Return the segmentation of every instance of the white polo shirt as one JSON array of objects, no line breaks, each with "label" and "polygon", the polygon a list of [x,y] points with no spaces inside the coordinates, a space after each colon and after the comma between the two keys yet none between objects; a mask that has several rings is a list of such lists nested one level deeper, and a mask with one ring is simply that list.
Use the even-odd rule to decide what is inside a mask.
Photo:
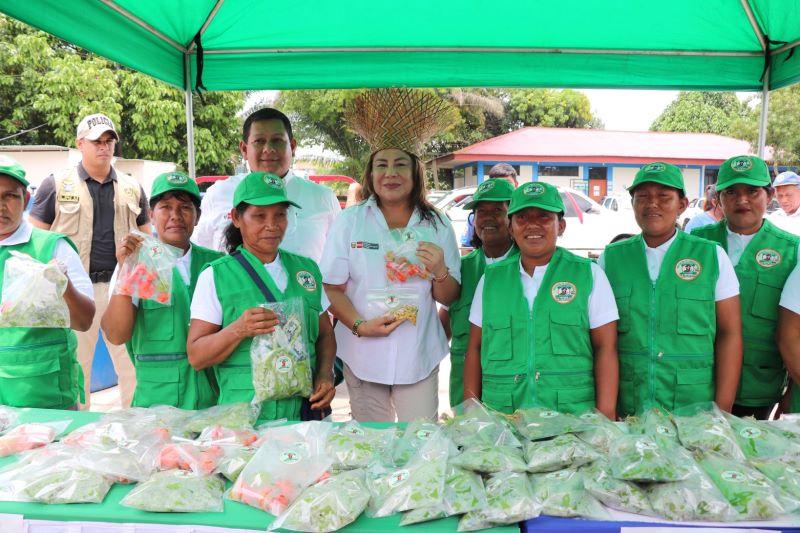
[{"label": "white polo shirt", "polygon": [[766,217],[774,224],[781,229],[800,236],[800,209],[798,209],[792,214],[787,214],[780,208]]},{"label": "white polo shirt", "polygon": [[[589,328],[594,329],[619,319],[618,311],[615,298],[609,282],[604,272],[596,264],[592,263],[591,270],[593,283],[588,302]],[[520,258],[519,266],[523,292],[531,311],[534,307],[534,301],[541,285],[549,264],[538,266],[534,269],[533,277],[525,271]],[[482,327],[483,309],[482,304],[483,300],[484,276],[482,276],[477,286],[470,311],[469,321],[476,326]]]},{"label": "white polo shirt", "polygon": [[[300,205],[301,209],[291,206],[288,212],[288,226],[281,247],[287,251],[310,258],[319,263],[327,234],[333,221],[341,211],[338,200],[332,190],[309,180],[295,176],[291,170],[283,177],[288,199]],[[202,199],[200,219],[191,239],[195,244],[219,251],[225,251],[224,232],[229,223],[235,189],[247,174],[239,174],[217,182],[209,188]]]},{"label": "white polo shirt", "polygon": [[[721,301],[739,295],[739,282],[730,259],[723,249],[718,245],[716,245],[719,275],[715,289],[715,301]],[[659,246],[654,248],[650,247],[645,243],[645,253],[650,279],[654,282],[657,280],[664,258],[677,235],[677,231],[674,236],[666,242]],[[604,253],[598,260],[598,265],[604,269]]]},{"label": "white polo shirt", "polygon": [[[758,232],[749,235],[739,234],[731,231],[729,227],[726,226],[727,238],[727,254],[734,267],[738,264],[746,248]],[[798,255],[800,255],[800,245],[798,248]]]},{"label": "white polo shirt", "polygon": [[[63,239],[59,239],[54,249],[53,258],[62,262],[67,268],[67,275],[73,286],[77,291],[94,302],[94,293],[92,283],[84,268],[77,252]],[[17,230],[4,240],[0,240],[0,246],[11,246],[26,243],[30,240],[33,228],[27,221],[23,220]]]},{"label": "white polo shirt", "polygon": [[800,314],[800,264],[798,264],[790,274],[785,283],[781,296],[779,305],[797,314]]},{"label": "white polo shirt", "polygon": [[[438,317],[435,302],[432,296],[432,281],[414,278],[397,286],[416,290],[420,298],[416,325],[405,322],[387,337],[375,338],[358,338],[340,322],[335,329],[339,356],[360,380],[384,384],[414,384],[427,377],[447,354],[449,350],[447,339]],[[384,251],[381,244],[384,235],[389,229],[385,219],[373,198],[347,209],[335,220],[328,237],[320,264],[324,283],[336,285],[346,285],[345,293],[361,317],[369,319],[366,291],[388,287],[385,271]],[[421,220],[416,209],[406,227],[426,227],[434,229],[433,242],[444,250],[445,264],[454,278],[460,283],[460,256],[455,235],[449,220],[443,213],[438,216],[434,227],[430,222]]]}]

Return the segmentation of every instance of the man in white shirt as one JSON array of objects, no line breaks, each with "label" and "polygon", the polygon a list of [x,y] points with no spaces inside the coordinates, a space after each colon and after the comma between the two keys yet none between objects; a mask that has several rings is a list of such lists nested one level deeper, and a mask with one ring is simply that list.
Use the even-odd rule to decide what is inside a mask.
[{"label": "man in white shirt", "polygon": [[[270,172],[283,178],[288,198],[304,208],[290,207],[288,228],[281,246],[287,251],[306,256],[319,262],[327,235],[332,222],[341,210],[338,200],[331,189],[294,175],[290,169],[296,148],[290,121],[282,112],[271,108],[265,108],[252,113],[244,122],[242,139],[239,146],[242,155],[247,161],[251,172]],[[224,231],[229,224],[234,191],[247,173],[233,176],[217,183],[208,189],[201,203],[201,218],[191,239],[195,244],[225,252]]]},{"label": "man in white shirt", "polygon": [[780,209],[772,213],[769,217],[770,221],[781,229],[800,236],[800,176],[794,172],[788,171],[779,174],[775,179],[773,183],[776,193],[776,197],[780,205]]}]

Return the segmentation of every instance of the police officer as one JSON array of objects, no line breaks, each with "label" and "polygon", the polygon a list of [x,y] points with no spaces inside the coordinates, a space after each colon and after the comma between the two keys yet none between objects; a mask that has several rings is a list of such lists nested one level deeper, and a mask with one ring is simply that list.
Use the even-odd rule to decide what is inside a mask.
[{"label": "police officer", "polygon": [[[202,409],[216,404],[217,395],[212,374],[208,371],[196,371],[189,364],[186,353],[186,343],[190,318],[190,303],[199,274],[208,264],[225,254],[190,243],[190,238],[199,217],[200,194],[197,184],[184,173],[172,172],[159,175],[153,183],[149,200],[153,223],[161,242],[179,249],[182,254],[173,270],[171,299],[168,305],[119,294],[113,294],[102,320],[101,326],[113,344],[126,344],[136,370],[136,385],[132,405],[142,407],[165,405],[186,409]],[[143,238],[129,233],[117,250],[117,264],[122,265],[128,256],[138,252]],[[112,288],[118,282],[119,265],[111,282]]]},{"label": "police officer", "polygon": [[451,408],[463,402],[463,370],[470,330],[469,319],[470,309],[477,285],[484,272],[486,266],[501,261],[511,255],[519,255],[510,234],[508,224],[508,208],[514,189],[510,182],[503,179],[492,179],[484,182],[479,186],[471,201],[463,207],[472,211],[475,228],[471,243],[475,249],[469,254],[461,258],[462,289],[459,298],[448,307],[441,307],[439,314],[443,324],[451,337],[450,356],[451,369],[449,393]]},{"label": "police officer", "polygon": [[70,313],[70,328],[33,328],[13,327],[0,329],[0,404],[23,407],[74,409],[82,395],[80,370],[76,357],[76,337],[72,329],[85,332],[91,324],[95,310],[91,284],[72,242],[65,236],[33,227],[24,220],[23,213],[29,197],[24,168],[11,158],[0,156],[0,279],[4,273],[6,261],[14,251],[26,254],[44,263],[51,263],[56,277],[66,274],[67,282],[63,297]]},{"label": "police officer", "polygon": [[618,409],[620,416],[632,415],[650,406],[658,406],[671,411],[692,403],[714,400],[725,411],[731,411],[741,369],[742,347],[738,283],[730,261],[724,251],[714,243],[676,230],[676,221],[688,205],[680,168],[667,163],[657,162],[646,165],[638,171],[630,189],[635,218],[642,231],[639,235],[607,246],[599,261],[611,282],[619,311],[619,340],[620,386]]},{"label": "police officer", "polygon": [[471,327],[464,372],[464,398],[479,398],[493,409],[508,413],[522,407],[543,406],[564,412],[579,413],[595,407],[608,417],[615,418],[618,375],[616,343],[616,321],[618,316],[612,291],[602,270],[589,260],[556,246],[556,239],[565,231],[564,204],[557,189],[546,182],[525,183],[514,192],[508,211],[511,233],[520,254],[488,266],[476,289],[469,316]]}]

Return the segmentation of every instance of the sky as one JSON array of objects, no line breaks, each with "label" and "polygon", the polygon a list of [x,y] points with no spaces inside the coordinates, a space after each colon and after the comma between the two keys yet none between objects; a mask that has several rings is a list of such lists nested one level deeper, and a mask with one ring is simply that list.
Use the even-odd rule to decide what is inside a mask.
[{"label": "sky", "polygon": [[649,130],[650,125],[661,113],[667,105],[677,97],[679,91],[650,90],[586,89],[581,91],[589,97],[593,114],[602,120],[606,130],[641,131]]}]

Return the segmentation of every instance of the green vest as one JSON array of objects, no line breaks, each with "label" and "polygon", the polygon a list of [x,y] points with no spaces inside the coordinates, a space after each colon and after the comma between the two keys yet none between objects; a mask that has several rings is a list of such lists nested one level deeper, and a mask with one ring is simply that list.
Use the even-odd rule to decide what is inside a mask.
[{"label": "green vest", "polygon": [[127,347],[135,367],[137,384],[132,403],[133,407],[149,407],[155,405],[165,405],[192,410],[207,408],[216,404],[217,394],[211,371],[195,371],[188,362],[186,348],[190,316],[190,304],[199,273],[210,263],[224,254],[192,244],[190,268],[190,286],[186,286],[177,268],[173,269],[173,285],[170,305],[164,305],[152,300],[139,300],[132,336]]},{"label": "green vest", "polygon": [[549,264],[531,310],[524,294],[520,277],[520,258],[516,256],[486,267],[484,281],[481,359],[482,371],[482,400],[486,405],[508,414],[521,407],[543,406],[563,412],[578,413],[595,407],[594,364],[588,313],[588,302],[593,284],[590,261],[558,247]]},{"label": "green vest", "polygon": [[[321,305],[322,278],[317,264],[311,259],[280,250],[280,258],[288,277],[288,285],[284,292],[280,291],[258,258],[240,246],[239,249],[278,301],[282,301],[294,297],[302,297],[305,313],[307,350],[312,359],[312,368],[315,368],[315,345],[319,330],[319,316],[322,312]],[[249,275],[233,256],[226,256],[211,263],[217,294],[223,310],[223,328],[229,325],[243,314],[245,310],[265,303],[265,298]],[[250,402],[254,396],[252,381],[250,350],[252,337],[240,342],[227,359],[213,368],[220,390],[219,405],[239,402]],[[302,397],[279,400],[262,402],[259,421],[280,419],[299,420]]]},{"label": "green vest", "polygon": [[[73,331],[68,328],[0,328],[0,404],[21,407],[64,409],[74,408],[79,398],[83,402],[83,376],[76,357],[77,340]],[[52,259],[58,241],[63,238],[74,248],[72,242],[62,235],[33,227],[29,242],[0,247],[0,287],[6,261],[10,256],[10,251],[14,250],[25,253],[38,260],[46,263]]]},{"label": "green vest", "polygon": [[[787,278],[797,264],[797,255],[800,238],[776,227],[766,219],[763,225],[748,244],[735,268],[740,285],[740,299],[744,347],[742,372],[735,404],[756,407],[772,405],[780,399],[787,378],[787,374],[775,338],[780,297]],[[727,223],[723,220],[715,224],[696,229],[693,234],[718,243],[727,251]]]},{"label": "green vest", "polygon": [[[463,374],[464,360],[468,345],[470,328],[469,316],[472,302],[477,285],[484,273],[486,266],[485,255],[483,249],[477,249],[461,258],[461,292],[459,298],[453,302],[449,308],[449,312],[451,332],[450,359],[451,363],[450,380],[450,402],[451,408],[463,402]],[[519,257],[519,250],[513,244],[507,257]]]},{"label": "green vest", "polygon": [[641,234],[607,246],[604,253],[605,270],[614,293],[620,317],[618,324],[618,348],[620,367],[618,414],[625,417],[655,405],[671,411],[682,406],[703,401],[713,401],[715,396],[714,375],[714,343],[716,336],[715,290],[719,272],[716,244],[678,231],[676,237],[665,256],[656,283],[650,280],[645,253],[645,244]]}]

